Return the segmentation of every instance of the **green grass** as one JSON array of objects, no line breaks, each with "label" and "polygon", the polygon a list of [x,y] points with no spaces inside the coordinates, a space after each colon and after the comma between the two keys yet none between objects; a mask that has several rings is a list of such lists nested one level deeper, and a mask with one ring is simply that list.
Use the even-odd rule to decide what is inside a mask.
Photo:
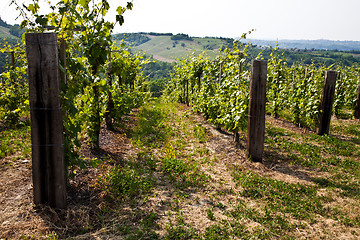
[{"label": "green grass", "polygon": [[[310,134],[300,134],[292,133],[284,129],[269,126],[266,130],[266,135],[265,142],[268,146],[266,149],[270,151],[276,153],[294,164],[299,164],[305,167],[315,167],[327,171],[343,171],[357,173],[360,165],[359,155],[360,157],[360,145],[355,141],[351,140],[351,141],[342,139],[337,136],[331,135],[320,136],[314,133]],[[354,129],[354,125],[350,125],[344,128],[347,129]]]},{"label": "green grass", "polygon": [[178,41],[173,41],[170,36],[154,36],[151,40],[133,48],[139,51],[143,51],[150,55],[159,56],[164,59],[168,61],[174,61],[177,59],[181,59],[186,57],[193,53],[197,55],[204,52],[209,56],[213,58],[218,55],[219,50],[222,46],[226,45],[226,41],[221,39],[209,38],[193,38],[193,41],[186,40]]},{"label": "green grass", "polygon": [[[106,197],[98,215],[105,229],[121,239],[274,239],[295,239],[311,237],[320,232],[319,239],[337,238],[346,232],[355,239],[359,237],[360,219],[360,152],[358,122],[348,121],[332,127],[333,135],[319,136],[314,133],[280,127],[268,123],[266,129],[264,165],[260,165],[227,158],[226,153],[213,151],[213,137],[206,127],[198,124],[191,115],[191,111],[185,111],[181,105],[157,101],[148,103],[138,109],[133,126],[128,130],[129,143],[133,145],[126,157],[117,159],[108,157],[93,166],[106,169],[98,181],[98,188]],[[21,150],[21,141],[28,141],[30,133],[29,128],[1,132],[1,152],[7,156]],[[332,235],[333,228],[341,229],[341,235]],[[202,218],[202,227],[193,223],[198,218]],[[298,170],[302,175],[294,174],[293,169]],[[88,232],[94,231],[89,227],[83,231]],[[240,155],[244,154],[242,149],[238,149]],[[286,166],[288,171],[281,172]],[[325,224],[331,222],[331,226]]]},{"label": "green grass", "polygon": [[244,189],[241,193],[242,196],[256,200],[260,200],[266,202],[267,206],[267,210],[271,209],[272,212],[280,212],[283,214],[287,214],[298,219],[305,219],[312,220],[316,214],[323,214],[323,208],[322,199],[317,196],[317,189],[314,187],[298,184],[292,184],[277,180],[266,178],[249,171],[245,173],[244,172],[234,171],[233,174],[235,181]]},{"label": "green grass", "polygon": [[15,129],[12,129],[0,131],[0,159],[14,154],[18,152],[20,153],[17,156],[18,159],[24,159],[30,157],[31,150],[30,137],[30,132],[31,130],[29,126],[26,126]]},{"label": "green grass", "polygon": [[10,29],[6,28],[2,26],[0,26],[0,38],[5,39],[3,38],[10,39],[8,38],[12,39],[16,39],[18,38],[10,34]]}]

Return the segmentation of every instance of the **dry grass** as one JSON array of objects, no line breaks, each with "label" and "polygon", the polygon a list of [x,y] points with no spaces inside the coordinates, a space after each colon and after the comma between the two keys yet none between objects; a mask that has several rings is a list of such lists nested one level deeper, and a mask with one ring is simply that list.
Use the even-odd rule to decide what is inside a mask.
[{"label": "dry grass", "polygon": [[[269,135],[263,163],[253,163],[245,157],[245,135],[237,146],[231,135],[225,132],[217,130],[198,115],[185,106],[174,108],[162,109],[166,115],[158,131],[164,130],[164,139],[160,141],[152,136],[145,136],[142,142],[136,140],[136,127],[141,120],[138,115],[132,116],[126,131],[112,132],[102,128],[101,135],[101,152],[93,153],[84,147],[82,154],[89,159],[97,158],[101,160],[96,168],[76,169],[76,176],[68,182],[68,206],[66,210],[54,210],[46,206],[34,206],[32,200],[31,159],[21,159],[15,163],[10,156],[0,159],[0,238],[11,239],[18,239],[22,236],[37,239],[65,238],[88,239],[152,239],[156,238],[173,239],[232,239],[253,237],[260,239],[358,239],[360,236],[358,188],[347,189],[352,186],[335,178],[340,170],[335,167],[325,170],[316,166],[304,166],[295,162],[283,147],[282,142],[272,143],[273,137]],[[125,194],[115,199],[100,180],[109,175],[116,165],[122,168],[132,168],[141,177],[151,180],[151,190],[140,192],[139,196],[131,197]],[[296,186],[316,191],[314,195],[309,196],[310,201],[320,201],[320,211],[309,212],[309,217],[299,217],[293,212],[285,210],[287,206],[275,206],[276,200],[287,202],[281,198],[281,194]],[[286,122],[268,117],[266,125],[291,133],[280,137],[275,134],[277,140],[304,143],[313,133]],[[164,170],[164,159],[172,159],[171,156],[180,161],[174,163],[192,167],[176,173],[174,169]],[[255,193],[263,191],[262,186],[272,189],[268,196],[245,195],[246,191]],[[336,120],[333,125],[337,136],[341,134],[341,120]],[[359,176],[347,169],[350,181],[359,181]],[[348,131],[343,137],[351,141],[355,137]],[[355,155],[348,158],[356,161],[360,159]],[[355,141],[355,146],[359,153],[360,145]],[[357,122],[343,122],[348,126]],[[320,140],[313,143],[321,146]],[[294,192],[300,196],[302,192]],[[294,195],[294,201],[298,201]]]}]

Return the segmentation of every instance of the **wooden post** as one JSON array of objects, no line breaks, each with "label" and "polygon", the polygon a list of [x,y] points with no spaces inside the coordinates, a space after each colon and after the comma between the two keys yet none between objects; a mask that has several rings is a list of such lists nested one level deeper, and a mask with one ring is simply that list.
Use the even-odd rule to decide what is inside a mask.
[{"label": "wooden post", "polygon": [[[92,140],[92,148],[96,150],[96,151],[100,150],[100,140],[101,124],[101,120],[100,111],[101,113],[100,104],[100,93],[99,88],[97,85],[93,85],[92,90],[93,88],[94,99],[93,101],[94,107],[92,107],[94,111],[92,113],[95,120],[94,121],[93,130],[95,139]],[[93,76],[96,76],[98,73],[98,69],[99,69],[98,65],[93,65],[92,68],[92,72]]]},{"label": "wooden post", "polygon": [[242,61],[243,53],[241,52],[239,52],[239,76],[238,76],[240,81],[242,74],[242,70],[243,66]]},{"label": "wooden post", "polygon": [[359,76],[358,90],[356,103],[355,112],[355,119],[360,119],[360,78]]},{"label": "wooden post", "polygon": [[187,78],[186,83],[186,105],[189,106],[189,81]]},{"label": "wooden post", "polygon": [[13,51],[10,52],[11,56],[11,67],[13,71],[15,68],[15,52]]},{"label": "wooden post", "polygon": [[264,148],[265,121],[266,90],[267,72],[267,61],[252,60],[250,86],[248,126],[247,152],[247,156],[252,160],[258,162],[262,162],[262,156]]},{"label": "wooden post", "polygon": [[12,51],[5,51],[5,53],[8,53],[10,58],[10,69],[13,70],[15,69],[16,60],[15,57],[15,53],[19,53],[18,52]]},{"label": "wooden post", "polygon": [[108,88],[109,86],[107,104],[105,115],[105,118],[106,126],[108,130],[114,130],[113,123],[112,123],[114,107],[114,103],[113,101],[111,89],[112,89],[112,80],[111,61],[111,54],[110,52],[108,72]]},{"label": "wooden post", "polygon": [[336,83],[337,73],[336,71],[326,71],[325,75],[325,79],[323,87],[320,106],[320,115],[318,129],[318,135],[330,134],[329,133],[329,132],[331,117],[334,100],[335,88]]},{"label": "wooden post", "polygon": [[31,121],[32,161],[33,183],[34,203],[37,204],[49,203],[51,207],[60,208],[65,208],[66,204],[66,169],[64,159],[63,132],[62,112],[60,98],[60,92],[59,69],[57,43],[57,37],[55,33],[25,33],[26,46],[26,50],[28,61],[29,87],[29,94]]},{"label": "wooden post", "polygon": [[220,62],[220,66],[219,81],[219,89],[221,86],[222,80],[223,66],[223,62]]}]

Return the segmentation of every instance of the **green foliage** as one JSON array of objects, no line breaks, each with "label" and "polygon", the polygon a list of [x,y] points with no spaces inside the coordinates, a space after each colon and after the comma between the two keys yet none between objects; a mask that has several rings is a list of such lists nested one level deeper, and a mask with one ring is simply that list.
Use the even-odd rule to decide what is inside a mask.
[{"label": "green foliage", "polygon": [[[248,115],[249,81],[249,65],[245,62],[249,47],[235,43],[232,50],[226,49],[213,61],[201,55],[197,56],[192,55],[186,60],[180,61],[176,66],[170,82],[165,90],[166,95],[169,100],[185,103],[192,106],[194,110],[202,112],[209,121],[218,127],[223,127],[231,132],[246,131]],[[271,54],[268,63],[266,106],[266,112],[277,118],[282,118],[312,129],[316,129],[320,113],[319,107],[321,98],[325,72],[334,68],[334,66],[298,65],[288,66],[283,53],[281,53],[276,47]],[[354,67],[338,68],[341,73],[336,89],[334,111],[337,117],[351,117],[355,109],[358,77],[358,69]],[[239,47],[245,47],[241,51]]]},{"label": "green foliage", "polygon": [[287,119],[295,123],[314,129],[316,129],[319,116],[319,108],[325,71],[330,69],[323,66],[319,67],[312,65],[308,66],[296,65],[288,67],[284,59],[279,57],[279,54],[276,48],[268,62],[267,100],[267,112],[278,118],[278,117]]},{"label": "green foliage", "polygon": [[18,151],[21,151],[21,156],[17,157],[21,159],[27,158],[29,157],[31,152],[30,137],[30,127],[28,126],[22,126],[24,127],[19,127],[15,129],[9,130],[4,130],[0,131],[0,139],[1,137],[0,146],[0,159],[13,154]]},{"label": "green foliage", "polygon": [[185,223],[184,218],[181,213],[182,212],[178,212],[176,217],[176,221],[175,225],[171,219],[166,227],[166,234],[164,238],[164,240],[177,240],[196,239],[201,239],[201,238],[197,232],[193,227],[188,224]]},{"label": "green foliage", "polygon": [[113,35],[113,39],[117,41],[123,41],[127,43],[131,46],[138,46],[150,40],[151,39],[147,36],[143,34],[139,33],[119,33],[121,34],[117,34]]},{"label": "green foliage", "polygon": [[244,189],[242,193],[243,197],[248,197],[265,201],[272,210],[289,214],[299,219],[308,219],[314,218],[315,214],[324,214],[323,208],[323,204],[320,197],[317,196],[317,190],[316,188],[299,184],[292,184],[259,176],[258,174],[250,172],[245,173],[241,172],[234,172],[233,175],[235,179]]},{"label": "green foliage", "polygon": [[[234,44],[234,50],[227,49],[213,61],[201,55],[197,56],[191,56],[189,60],[182,60],[175,68],[175,72],[172,77],[172,80],[165,91],[169,99],[192,105],[195,110],[203,113],[208,120],[218,126],[223,126],[230,131],[235,132],[245,128],[247,119],[249,79],[249,71],[243,71],[239,69],[243,67],[245,60],[241,50]],[[246,52],[246,48],[242,51]]]},{"label": "green foliage", "polygon": [[180,40],[186,40],[193,41],[193,39],[186,34],[179,34],[171,36],[171,40],[175,41]]},{"label": "green foliage", "polygon": [[[66,43],[66,51],[67,65],[65,70],[60,60],[61,70],[66,73],[66,80],[62,84],[62,99],[64,126],[65,159],[68,165],[76,165],[84,167],[86,162],[79,157],[78,150],[81,146],[80,139],[82,133],[86,133],[89,144],[95,149],[99,149],[99,137],[101,124],[105,116],[109,125],[122,122],[122,117],[130,112],[132,108],[140,106],[149,96],[147,84],[144,78],[140,73],[141,67],[145,62],[140,55],[132,55],[128,50],[113,47],[111,34],[115,24],[105,19],[110,7],[107,0],[91,1],[83,0],[79,1],[71,0],[61,1],[55,4],[48,2],[51,12],[45,15],[41,14],[39,0],[34,0],[31,4],[20,6],[14,2],[24,19],[20,27],[26,27],[29,32],[43,32],[47,24],[55,30],[60,43],[60,39]],[[17,96],[17,101],[11,95],[11,91],[4,91],[1,96],[7,102],[0,105],[5,106],[7,118],[15,119],[20,116],[16,115],[23,105],[15,103],[16,101],[28,104],[27,95],[12,91]],[[126,10],[131,10],[133,6],[130,1],[124,6],[117,7],[116,23],[122,24],[124,20],[122,16]],[[17,74],[16,91],[26,89],[27,83],[22,87],[18,87],[21,82]],[[2,74],[2,79],[6,78],[10,79],[15,74],[6,72]],[[25,63],[18,64],[24,68],[22,75],[26,73]]]},{"label": "green foliage", "polygon": [[130,199],[141,196],[140,195],[149,191],[152,189],[152,180],[148,178],[141,176],[139,172],[132,168],[126,167],[116,167],[111,169],[107,175],[100,179],[100,182],[113,199],[117,199],[120,200],[125,198]]},{"label": "green foliage", "polygon": [[171,133],[171,131],[165,124],[166,114],[169,110],[164,106],[160,106],[160,103],[151,103],[153,104],[148,104],[141,108],[138,113],[138,119],[137,126],[134,130],[132,134],[133,134],[134,141],[140,145],[156,147],[164,143]]},{"label": "green foliage", "polygon": [[[26,78],[27,74],[26,64],[26,60],[23,48],[20,44],[13,46],[6,44],[1,50],[2,53],[8,54],[8,62],[6,66],[8,70],[1,73],[0,78],[1,85],[0,92],[0,120],[7,126],[15,126],[22,123],[19,118],[29,115],[29,103],[28,96],[29,92],[27,80]],[[14,55],[14,60],[17,62],[11,63],[11,59],[12,54]]]},{"label": "green foliage", "polygon": [[14,36],[20,38],[21,38],[23,34],[26,31],[22,29],[21,28],[18,24],[14,24],[16,25],[10,26],[10,28],[9,33]]}]

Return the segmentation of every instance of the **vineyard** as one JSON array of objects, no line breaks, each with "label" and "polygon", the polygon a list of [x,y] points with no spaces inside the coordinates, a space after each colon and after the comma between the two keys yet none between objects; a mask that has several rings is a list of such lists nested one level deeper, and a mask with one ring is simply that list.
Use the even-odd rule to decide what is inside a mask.
[{"label": "vineyard", "polygon": [[[182,61],[177,67],[173,76],[173,80],[169,85],[166,93],[172,100],[191,105],[193,109],[204,114],[209,121],[218,127],[222,127],[231,132],[246,131],[248,116],[248,108],[250,80],[250,63],[246,58],[246,47],[240,50],[238,45],[234,45],[233,50],[227,49],[213,61],[200,55],[191,57]],[[268,71],[266,100],[267,104],[266,111],[269,115],[289,121],[312,130],[316,130],[320,114],[320,103],[324,82],[325,72],[332,69],[338,72],[334,103],[334,113],[336,117],[348,119],[354,117],[358,118],[359,106],[359,66],[348,67],[334,66],[297,65],[287,66],[286,62],[277,52],[275,48],[268,62]]]},{"label": "vineyard", "polygon": [[[124,44],[113,41],[111,34],[115,25],[124,23],[123,13],[133,8],[131,1],[124,7],[118,6],[115,23],[104,20],[110,6],[107,1],[77,1],[65,0],[51,7],[52,13],[42,16],[37,0],[27,6],[17,6],[24,19],[22,26],[28,28],[22,43],[17,45],[6,43],[0,51],[7,56],[6,70],[1,74],[0,103],[0,239],[273,239],[358,239],[360,235],[359,201],[360,187],[360,66],[288,64],[276,47],[267,61],[259,54],[256,59],[249,59],[247,46],[235,40],[232,47],[222,48],[216,58],[193,54],[178,61],[161,97],[153,98],[142,66],[152,63],[144,55],[134,52]],[[319,131],[326,111],[333,114],[325,133]],[[252,154],[248,144],[259,141],[261,155],[258,159]],[[259,135],[253,136],[253,123],[260,119],[265,125],[256,124],[255,129]],[[334,84],[332,89],[326,84],[332,73]],[[255,84],[257,80],[265,81],[262,88]],[[255,64],[259,64],[261,72],[257,72]],[[328,94],[330,103],[324,103]]]}]

